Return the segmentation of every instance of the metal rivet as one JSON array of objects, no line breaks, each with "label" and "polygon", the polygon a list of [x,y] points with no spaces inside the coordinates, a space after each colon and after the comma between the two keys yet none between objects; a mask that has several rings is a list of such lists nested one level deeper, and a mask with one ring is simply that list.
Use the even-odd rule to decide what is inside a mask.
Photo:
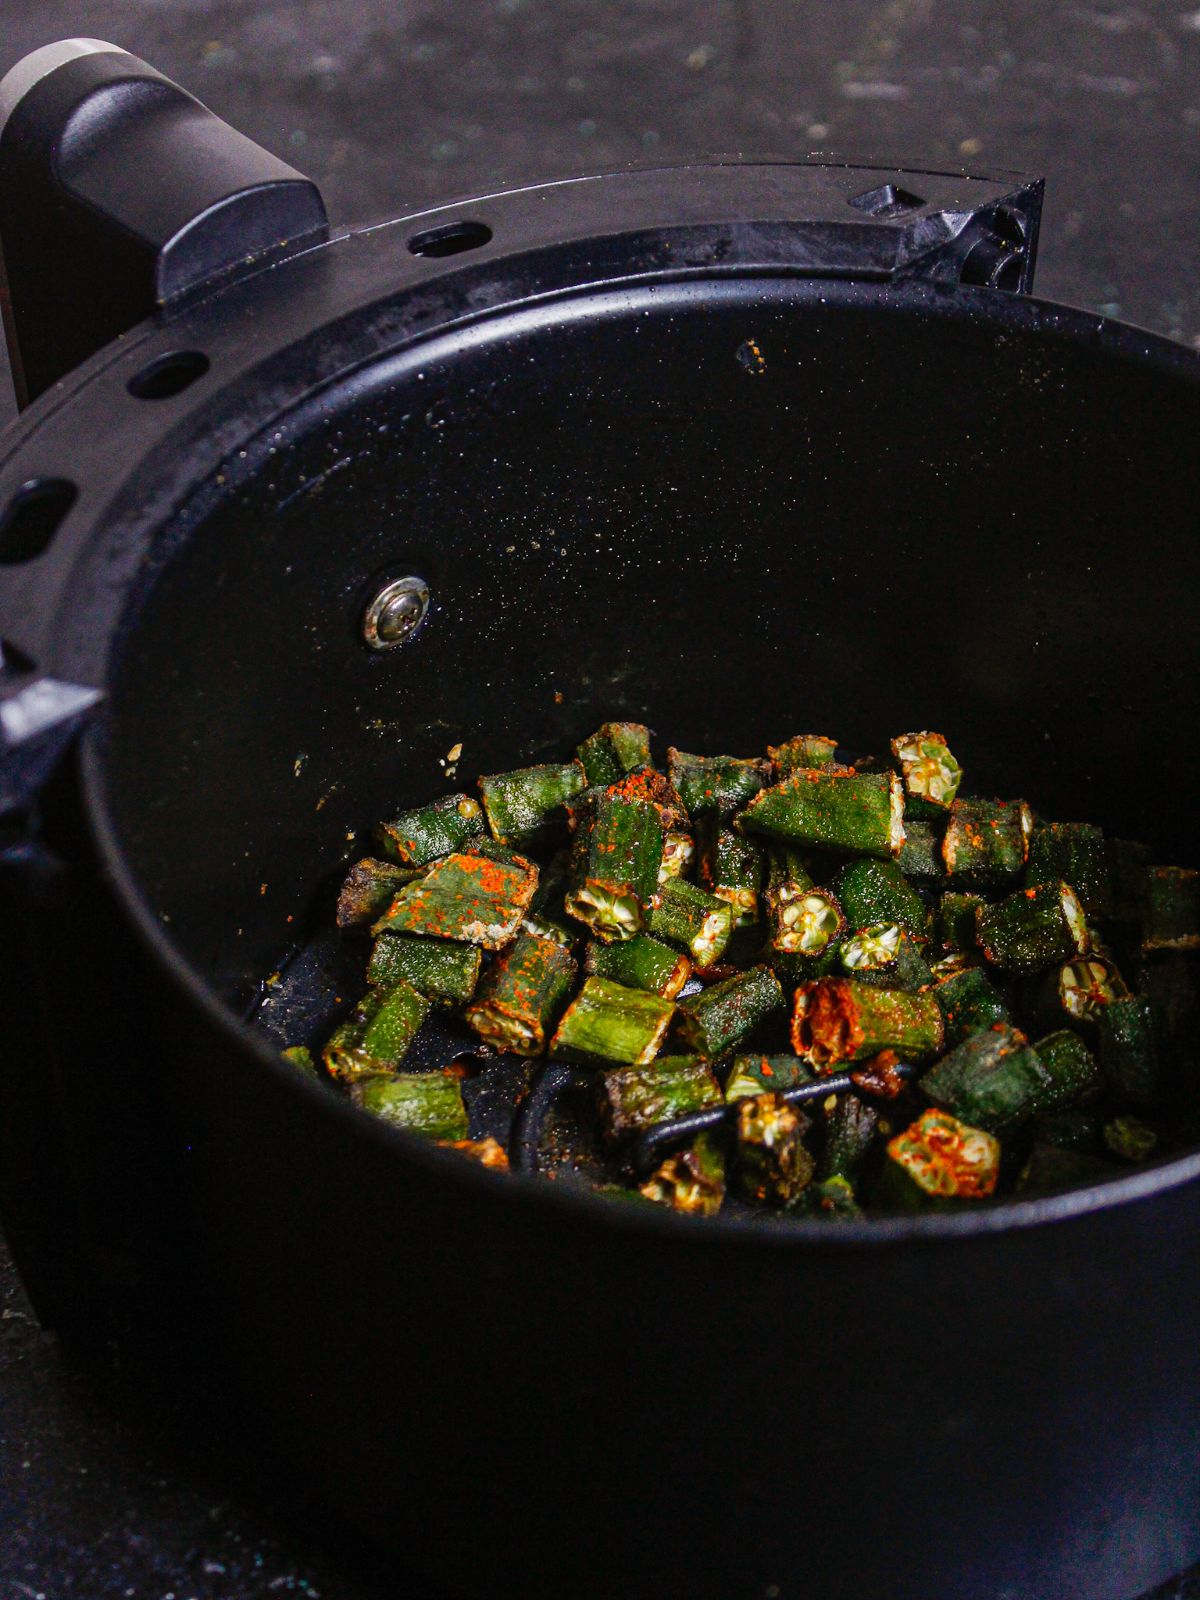
[{"label": "metal rivet", "polygon": [[362,634],[367,644],[374,649],[392,649],[410,641],[428,613],[431,593],[425,581],[413,575],[389,582],[378,591],[367,608],[362,621]]}]

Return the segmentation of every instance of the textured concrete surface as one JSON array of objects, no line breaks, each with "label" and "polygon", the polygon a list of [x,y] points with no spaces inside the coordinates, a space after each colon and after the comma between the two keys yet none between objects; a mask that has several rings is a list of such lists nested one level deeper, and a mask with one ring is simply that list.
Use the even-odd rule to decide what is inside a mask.
[{"label": "textured concrete surface", "polygon": [[[1134,5],[1014,0],[986,8],[973,0],[459,0],[103,0],[1,0],[0,72],[34,46],[65,35],[101,36],[143,55],[253,137],[317,178],[336,221],[366,220],[464,193],[632,159],[670,159],[719,150],[789,155],[821,148],[920,164],[986,163],[1045,173],[1048,181],[1038,292],[1123,317],[1200,348],[1200,13],[1186,0]],[[148,1397],[114,1354],[86,1373],[36,1327],[6,1257],[0,1260],[0,1600],[250,1600],[291,1594],[335,1600],[444,1600],[422,1584],[374,1569],[363,1551],[325,1546],[319,1528],[289,1529],[271,1509],[270,1485],[248,1479],[217,1439],[179,1428],[171,1395]],[[1200,1598],[1198,1574],[1158,1594]],[[7,384],[0,379],[0,421],[12,410]]]}]

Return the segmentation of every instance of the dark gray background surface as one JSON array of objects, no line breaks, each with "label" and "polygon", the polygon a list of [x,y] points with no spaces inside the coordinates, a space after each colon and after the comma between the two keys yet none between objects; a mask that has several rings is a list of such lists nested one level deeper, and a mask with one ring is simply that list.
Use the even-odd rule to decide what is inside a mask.
[{"label": "dark gray background surface", "polygon": [[[1038,293],[1141,323],[1200,350],[1200,11],[1187,3],[1071,4],[1056,0],[750,0],[248,0],[0,0],[0,74],[27,51],[54,38],[86,34],[140,53],[242,130],[319,180],[335,222],[367,220],[467,193],[632,159],[673,159],[715,151],[792,155],[820,149],[915,164],[1005,166],[1046,174]],[[403,1574],[380,1574],[361,1551],[329,1548],[320,1529],[289,1530],[270,1509],[269,1487],[247,1479],[206,1440],[181,1443],[168,1402],[142,1405],[138,1375],[113,1358],[87,1374],[36,1327],[6,1255],[0,1249],[0,1600],[258,1600],[285,1594],[336,1600],[446,1600]],[[1200,1597],[1200,1571],[1155,1596]],[[0,375],[0,423],[13,411],[6,371]]]}]

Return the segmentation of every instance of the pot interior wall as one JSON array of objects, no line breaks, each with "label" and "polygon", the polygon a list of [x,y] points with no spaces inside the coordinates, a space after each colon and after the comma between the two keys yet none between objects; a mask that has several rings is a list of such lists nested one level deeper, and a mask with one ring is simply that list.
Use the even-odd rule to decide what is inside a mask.
[{"label": "pot interior wall", "polygon": [[[129,617],[104,737],[113,813],[135,871],[183,952],[237,1004],[329,905],[316,888],[367,846],[370,824],[398,808],[513,764],[563,757],[602,718],[637,717],[683,748],[749,754],[797,731],[828,732],[865,751],[905,728],[945,730],[977,790],[1024,795],[1042,812],[1153,840],[1167,859],[1190,859],[1200,764],[1196,727],[1199,461],[1197,388],[1025,308],[1004,323],[999,295],[878,292],[815,283],[745,281],[627,292],[497,319],[378,366],[313,401],[229,466],[228,485]],[[362,644],[358,621],[379,582],[414,572],[431,584],[434,611],[414,642],[387,654]],[[464,748],[452,783],[441,762],[456,743]]]}]

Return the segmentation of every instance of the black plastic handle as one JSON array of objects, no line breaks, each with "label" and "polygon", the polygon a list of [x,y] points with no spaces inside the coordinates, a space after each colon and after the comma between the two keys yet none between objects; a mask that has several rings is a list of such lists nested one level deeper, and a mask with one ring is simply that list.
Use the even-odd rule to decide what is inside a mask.
[{"label": "black plastic handle", "polygon": [[227,125],[191,95],[135,56],[101,41],[76,39],[48,45],[21,60],[0,83],[0,298],[19,405],[24,405],[101,347],[155,311],[183,301],[219,277],[237,275],[329,234],[324,202],[314,183]]}]

